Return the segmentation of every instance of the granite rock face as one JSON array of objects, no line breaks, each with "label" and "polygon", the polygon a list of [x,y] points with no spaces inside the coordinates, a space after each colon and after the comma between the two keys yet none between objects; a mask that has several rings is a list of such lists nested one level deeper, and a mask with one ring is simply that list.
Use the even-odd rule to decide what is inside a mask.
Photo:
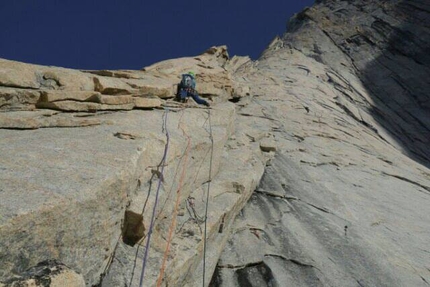
[{"label": "granite rock face", "polygon": [[233,232],[218,264],[210,286],[428,286],[430,281],[430,259],[427,241],[430,236],[430,172],[429,141],[430,137],[429,82],[430,17],[428,1],[317,1],[316,5],[295,16],[289,23],[289,31],[282,37],[275,39],[255,64],[241,67],[235,77],[250,86],[254,98],[237,113],[256,116],[263,126],[268,127],[267,121],[271,121],[278,146],[277,155],[267,169],[262,181],[249,202],[234,223]]},{"label": "granite rock face", "polygon": [[[333,80],[335,88],[345,93],[345,99],[373,117],[410,156],[427,164],[430,156],[428,147],[430,138],[429,126],[430,102],[428,92],[430,88],[430,56],[429,52],[430,34],[429,3],[425,1],[398,1],[325,1],[301,13],[298,18],[305,18],[295,29],[307,29],[307,25],[318,32],[312,34],[313,43],[295,42],[296,46],[309,56],[314,57],[346,78],[354,73],[358,76],[370,97],[368,99],[356,92],[341,87],[343,83],[337,83]],[[294,37],[295,32],[285,35],[284,42],[290,42]],[[321,38],[331,42],[331,49],[326,49]],[[348,94],[358,94],[350,99]]]},{"label": "granite rock face", "polygon": [[[49,262],[66,267],[79,286],[139,286],[152,213],[155,209],[154,227],[143,280],[145,286],[210,286],[428,286],[430,281],[430,222],[429,83],[430,7],[425,1],[319,1],[291,19],[287,33],[273,40],[257,62],[244,57],[229,58],[226,47],[212,47],[199,56],[163,61],[137,71],[80,71],[0,60],[0,280],[4,285],[33,279],[27,275]],[[182,104],[171,101],[181,74],[190,70],[196,71],[199,93],[211,101],[211,109],[202,108],[191,102]],[[206,203],[209,203],[206,239],[204,235]]]},{"label": "granite rock face", "polygon": [[5,287],[43,287],[47,286],[56,287],[85,287],[85,282],[82,275],[78,274],[60,262],[53,260],[48,260],[43,262],[42,262],[24,272],[20,277],[15,278],[8,280],[5,284],[0,283],[0,286]]},{"label": "granite rock face", "polygon": [[[207,222],[208,242],[214,242],[215,255],[207,263],[209,268],[214,269],[228,235],[228,228],[220,235],[216,232],[225,221],[231,221],[243,207],[260,180],[267,159],[259,147],[259,141],[246,141],[239,143],[235,138],[244,139],[247,135],[236,124],[236,106],[226,100],[233,96],[231,73],[223,67],[229,62],[226,47],[213,47],[198,57],[169,60],[138,71],[81,71],[24,64],[5,60],[1,62],[2,84],[8,92],[0,96],[5,100],[0,117],[1,150],[0,197],[0,282],[11,282],[17,278],[24,278],[25,271],[49,260],[58,260],[84,276],[86,285],[118,286],[118,282],[138,284],[139,276],[132,274],[141,261],[156,198],[154,187],[160,182],[154,229],[146,281],[155,283],[165,248],[172,217],[176,217],[177,221],[163,284],[177,285],[186,281],[193,286],[196,274],[187,271],[201,268],[203,243],[201,230],[205,203],[201,201],[209,180],[212,184],[210,218]],[[201,108],[191,101],[185,105],[170,101],[181,74],[191,69],[197,72],[204,96],[210,97],[215,104],[211,110]],[[32,90],[38,95],[29,103],[23,91]],[[57,86],[42,84],[48,73]],[[160,161],[169,140],[165,163],[160,167]],[[187,207],[193,209],[196,213],[185,213]],[[178,199],[179,210],[175,211],[175,203]],[[215,237],[224,239],[219,244]],[[233,174],[242,174],[238,179]],[[211,273],[206,276],[209,283]]]},{"label": "granite rock face", "polygon": [[140,71],[110,71],[106,70],[98,71],[80,71],[62,68],[33,65],[0,59],[0,111],[26,111],[43,108],[69,112],[87,112],[140,109],[149,109],[162,106],[160,99],[172,98],[176,91],[176,86],[181,78],[181,74],[192,70],[196,73],[199,84],[199,93],[203,96],[224,101],[232,97],[234,91],[229,72],[224,67],[228,61],[229,57],[225,46],[210,48],[201,55],[191,58],[183,58],[164,61],[144,68]]}]

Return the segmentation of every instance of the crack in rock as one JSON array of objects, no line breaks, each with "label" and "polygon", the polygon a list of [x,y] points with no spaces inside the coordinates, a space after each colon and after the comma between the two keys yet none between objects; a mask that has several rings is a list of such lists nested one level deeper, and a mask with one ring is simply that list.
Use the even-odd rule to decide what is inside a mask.
[{"label": "crack in rock", "polygon": [[[228,269],[234,269],[236,270],[243,269],[251,267],[254,267],[259,265],[264,264],[264,260],[260,261],[252,262],[244,264],[238,265],[229,264],[223,265],[219,264],[218,263],[217,268]],[[308,267],[318,269],[318,268],[311,264],[305,263],[293,258],[288,258],[282,255],[276,254],[265,254],[264,257],[271,257],[278,258],[283,260],[288,261],[302,267]]]},{"label": "crack in rock", "polygon": [[[426,186],[423,185],[419,183],[404,177],[398,175],[386,173],[387,172],[380,172],[384,175],[396,178],[400,180],[404,181],[419,187],[425,190],[430,193],[430,187]],[[421,190],[420,192],[422,192]]]}]

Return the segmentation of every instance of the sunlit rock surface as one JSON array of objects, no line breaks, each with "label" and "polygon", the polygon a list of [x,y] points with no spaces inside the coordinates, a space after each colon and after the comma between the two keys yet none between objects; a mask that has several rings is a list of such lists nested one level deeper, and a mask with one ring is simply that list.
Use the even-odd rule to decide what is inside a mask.
[{"label": "sunlit rock surface", "polygon": [[[7,286],[33,278],[26,276],[47,262],[66,267],[79,286],[83,276],[86,286],[139,286],[153,208],[156,203],[154,227],[143,282],[148,286],[202,286],[205,274],[205,286],[426,286],[430,281],[430,207],[429,94],[430,8],[426,1],[321,1],[290,19],[288,33],[273,40],[257,62],[245,57],[229,57],[225,46],[211,48],[199,56],[163,61],[137,71],[125,70],[81,71],[0,60],[0,282]],[[186,104],[172,102],[181,74],[191,70],[197,73],[197,89],[211,104],[211,109],[201,108],[191,101]],[[208,189],[209,197],[207,224],[206,259],[203,263],[205,209]],[[168,244],[171,248],[163,265],[164,254]]]},{"label": "sunlit rock surface", "polygon": [[291,20],[289,32],[274,41],[257,63],[244,67],[235,77],[251,87],[252,100],[237,112],[251,115],[268,129],[271,122],[275,140],[280,148],[251,199],[234,223],[233,232],[219,262],[210,286],[428,286],[430,281],[430,251],[428,245],[430,234],[430,160],[430,109],[429,105],[430,77],[429,69],[430,29],[429,3],[425,1],[319,1],[315,6],[304,11]]}]

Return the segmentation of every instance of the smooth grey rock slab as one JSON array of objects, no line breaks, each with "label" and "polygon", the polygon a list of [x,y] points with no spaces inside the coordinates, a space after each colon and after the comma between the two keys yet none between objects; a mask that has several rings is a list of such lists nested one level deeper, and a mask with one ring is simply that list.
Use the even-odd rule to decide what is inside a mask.
[{"label": "smooth grey rock slab", "polygon": [[[402,260],[411,264],[415,261],[415,270],[420,270],[417,256],[424,259],[418,245],[407,253],[397,251],[389,247],[396,236],[394,234],[402,231],[394,226],[390,226],[388,232],[380,229],[381,225],[387,225],[381,222],[369,226],[358,220],[350,221],[341,211],[334,212],[324,207],[328,198],[336,196],[316,182],[312,182],[310,175],[286,156],[279,156],[274,159],[273,165],[267,168],[259,188],[263,189],[278,183],[276,176],[280,176],[294,188],[285,187],[286,196],[299,198],[294,200],[272,196],[258,192],[253,195],[245,208],[236,219],[233,234],[230,238],[219,262],[210,286],[425,286],[425,277],[406,270],[399,264]],[[392,213],[400,213],[404,216],[409,216],[412,211],[392,210],[388,204],[385,210],[378,210],[388,216]],[[345,211],[357,204],[352,201],[345,202]],[[368,212],[373,208],[369,201],[363,212]],[[393,200],[402,194],[393,194]],[[422,218],[420,224],[429,224]],[[313,183],[302,182],[308,180]]]}]

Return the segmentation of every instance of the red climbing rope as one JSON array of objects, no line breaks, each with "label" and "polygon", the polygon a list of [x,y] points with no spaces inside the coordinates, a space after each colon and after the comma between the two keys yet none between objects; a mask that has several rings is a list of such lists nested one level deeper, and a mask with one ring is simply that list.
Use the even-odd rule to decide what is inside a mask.
[{"label": "red climbing rope", "polygon": [[[183,157],[184,159],[179,184],[176,193],[176,197],[175,208],[174,208],[172,221],[169,227],[169,231],[168,235],[166,248],[164,254],[161,269],[157,281],[157,287],[161,286],[166,266],[167,260],[170,250],[170,246],[172,241],[173,233],[176,229],[177,217],[180,201],[180,196],[184,183],[188,158],[188,154],[191,147],[191,138],[185,131],[181,125],[182,117],[181,118],[177,128],[180,128],[187,139],[187,145]],[[170,136],[167,127],[167,115],[169,110],[166,107],[163,119],[163,132],[165,132],[167,141],[165,147],[163,157],[158,167],[161,167],[155,198],[151,219],[150,226],[148,231],[142,270],[140,280],[139,286],[142,287],[147,264],[151,237],[156,219],[156,209],[158,204],[160,188],[161,188],[161,183],[164,176],[164,169],[168,151],[170,139]],[[210,110],[208,110],[209,129],[209,133],[211,144],[211,148],[208,185],[206,199],[205,218],[204,223],[205,223],[203,243],[204,244],[203,257],[203,286],[205,286],[206,260],[207,238],[207,223],[209,200],[210,186],[212,178],[212,171],[213,151],[214,143],[212,135],[211,117]]]},{"label": "red climbing rope", "polygon": [[175,207],[173,213],[173,217],[170,225],[169,230],[167,241],[167,245],[164,254],[159,276],[157,282],[157,287],[160,287],[162,282],[163,277],[166,265],[167,258],[170,251],[170,246],[172,239],[173,233],[176,228],[176,223],[179,205],[180,201],[180,197],[183,185],[184,185],[185,173],[187,169],[188,154],[191,146],[191,138],[179,124],[177,128],[180,128],[187,139],[187,146],[184,153],[184,159],[178,188],[176,194],[176,198]]}]

